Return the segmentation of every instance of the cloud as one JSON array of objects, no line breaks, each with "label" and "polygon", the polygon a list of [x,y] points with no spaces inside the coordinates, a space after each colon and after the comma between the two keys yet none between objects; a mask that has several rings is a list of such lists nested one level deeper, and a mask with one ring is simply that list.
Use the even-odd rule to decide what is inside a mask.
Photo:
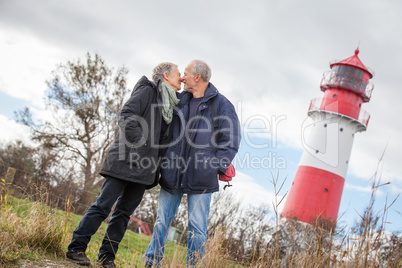
[{"label": "cloud", "polygon": [[[250,206],[255,207],[261,205],[268,206],[273,212],[273,204],[275,204],[275,194],[263,187],[255,181],[255,179],[241,172],[236,171],[236,175],[233,179],[231,183],[233,187],[226,188],[226,191],[232,192],[234,196],[240,200],[242,205],[246,207]],[[282,210],[283,202],[278,208],[279,213]],[[277,197],[278,202],[283,197],[279,195]],[[221,182],[220,186],[227,184]]]},{"label": "cloud", "polygon": [[368,185],[369,186],[363,186],[365,187],[349,184],[351,183],[345,183],[345,189],[354,190],[360,192],[367,193],[371,193],[372,189],[372,187]]},{"label": "cloud", "polygon": [[[361,106],[372,115],[367,131],[355,135],[348,174],[365,181],[374,174],[380,157],[387,146],[381,169],[383,180],[393,182],[393,190],[402,188],[402,139],[402,122],[399,117],[402,113],[400,82],[402,66],[402,35],[398,34],[401,23],[402,1],[320,1],[316,0],[300,1],[204,1],[196,7],[184,1],[118,1],[112,2],[101,0],[55,2],[50,0],[13,0],[0,3],[0,90],[13,97],[31,101],[35,112],[45,119],[42,100],[46,86],[46,82],[57,64],[84,57],[86,52],[99,53],[110,66],[125,66],[130,70],[128,84],[131,88],[142,75],[150,76],[152,68],[161,61],[171,61],[177,63],[182,71],[190,60],[198,58],[206,61],[212,68],[212,82],[237,108],[241,102],[240,116],[244,127],[248,121],[253,128],[266,124],[268,131],[259,135],[288,148],[299,151],[303,149],[301,139],[302,128],[311,99],[324,96],[320,86],[322,74],[330,70],[329,62],[335,59],[341,60],[352,56],[356,47],[360,48],[359,58],[376,72],[372,81],[375,85],[371,101]],[[244,185],[249,193],[255,192],[272,200],[272,193],[262,192],[255,180],[243,176]],[[2,131],[3,135],[14,136],[9,132],[11,128]],[[279,118],[287,116],[275,125],[273,117]],[[258,117],[264,120],[251,121]],[[250,173],[254,170],[243,170]]]},{"label": "cloud", "polygon": [[0,143],[5,144],[16,140],[20,140],[27,144],[31,144],[30,135],[30,131],[27,127],[17,123],[0,114],[0,125],[2,126],[2,130],[0,133]]},{"label": "cloud", "polygon": [[29,101],[34,105],[39,107],[43,107],[43,98],[46,87],[45,81],[50,77],[51,71],[59,63],[58,60],[63,57],[63,51],[55,47],[50,46],[37,38],[25,32],[21,32],[11,31],[3,28],[0,32],[0,56],[6,64],[0,64],[0,72],[1,90],[12,97]]},{"label": "cloud", "polygon": [[[362,186],[351,184],[346,182],[345,185],[345,189],[352,191],[363,193],[371,194],[372,192],[373,191],[371,181],[370,184],[366,186]],[[385,191],[384,193],[385,188],[377,188],[376,187],[375,192],[376,196],[382,197],[380,196],[385,196]],[[388,188],[389,186],[387,185],[383,185],[383,183],[379,183],[380,187],[384,187]],[[382,190],[380,189],[384,189]]]}]

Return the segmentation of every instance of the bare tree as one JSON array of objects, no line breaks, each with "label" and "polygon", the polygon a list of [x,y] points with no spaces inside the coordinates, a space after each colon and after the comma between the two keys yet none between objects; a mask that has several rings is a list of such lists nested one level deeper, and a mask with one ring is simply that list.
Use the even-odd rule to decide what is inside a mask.
[{"label": "bare tree", "polygon": [[47,81],[48,89],[45,100],[46,107],[52,117],[44,123],[35,124],[28,108],[19,112],[19,121],[31,127],[33,135],[33,140],[38,141],[43,147],[57,153],[62,161],[61,165],[71,165],[75,169],[76,180],[83,185],[77,201],[83,204],[88,204],[94,196],[87,194],[97,192],[102,181],[99,175],[99,171],[109,149],[118,131],[118,116],[124,101],[124,97],[127,92],[126,83],[126,76],[128,71],[124,66],[115,71],[107,66],[102,58],[97,53],[93,56],[87,53],[85,62],[78,60],[59,65],[52,73],[53,79]]},{"label": "bare tree", "polygon": [[69,194],[73,193],[77,187],[72,180],[72,173],[63,167],[59,167],[57,160],[57,155],[52,154],[52,152],[39,147],[33,147],[25,144],[20,141],[16,141],[0,146],[0,177],[6,178],[7,186],[10,194],[17,197],[21,196],[37,199],[45,194],[52,205],[64,208]]}]

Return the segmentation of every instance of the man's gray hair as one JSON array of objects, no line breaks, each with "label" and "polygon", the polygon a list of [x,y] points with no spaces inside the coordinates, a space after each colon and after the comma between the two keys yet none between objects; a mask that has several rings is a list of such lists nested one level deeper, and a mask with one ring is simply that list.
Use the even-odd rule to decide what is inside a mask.
[{"label": "man's gray hair", "polygon": [[192,70],[191,70],[194,75],[199,73],[200,74],[203,81],[208,82],[210,82],[209,81],[211,77],[211,70],[209,66],[204,62],[200,60],[194,60],[192,61],[193,65]]},{"label": "man's gray hair", "polygon": [[159,64],[153,69],[152,80],[156,83],[160,80],[164,81],[163,80],[163,75],[164,73],[168,73],[170,75],[175,68],[178,68],[178,66],[172,63],[168,62],[164,62]]}]

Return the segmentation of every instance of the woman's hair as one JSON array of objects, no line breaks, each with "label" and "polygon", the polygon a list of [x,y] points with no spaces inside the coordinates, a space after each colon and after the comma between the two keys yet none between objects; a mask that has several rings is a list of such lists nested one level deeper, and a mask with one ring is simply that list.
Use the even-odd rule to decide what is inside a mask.
[{"label": "woman's hair", "polygon": [[168,73],[170,75],[173,70],[179,66],[169,62],[164,62],[159,64],[153,69],[152,80],[156,83],[160,80],[164,81],[163,80],[163,75],[164,73]]}]

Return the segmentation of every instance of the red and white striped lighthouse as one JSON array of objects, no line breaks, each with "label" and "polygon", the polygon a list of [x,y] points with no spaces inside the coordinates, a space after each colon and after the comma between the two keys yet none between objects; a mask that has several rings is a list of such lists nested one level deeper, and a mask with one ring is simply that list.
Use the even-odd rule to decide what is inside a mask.
[{"label": "red and white striped lighthouse", "polygon": [[359,50],[357,49],[352,57],[338,62],[330,63],[331,71],[324,73],[320,86],[325,96],[321,99],[312,99],[309,109],[308,114],[313,121],[305,130],[309,130],[309,136],[304,140],[304,151],[282,213],[281,217],[318,225],[327,229],[331,229],[335,227],[354,137],[354,133],[366,130],[370,116],[367,112],[361,109],[361,104],[370,101],[373,85],[369,80],[373,77],[373,73],[366,68],[358,57]]}]

